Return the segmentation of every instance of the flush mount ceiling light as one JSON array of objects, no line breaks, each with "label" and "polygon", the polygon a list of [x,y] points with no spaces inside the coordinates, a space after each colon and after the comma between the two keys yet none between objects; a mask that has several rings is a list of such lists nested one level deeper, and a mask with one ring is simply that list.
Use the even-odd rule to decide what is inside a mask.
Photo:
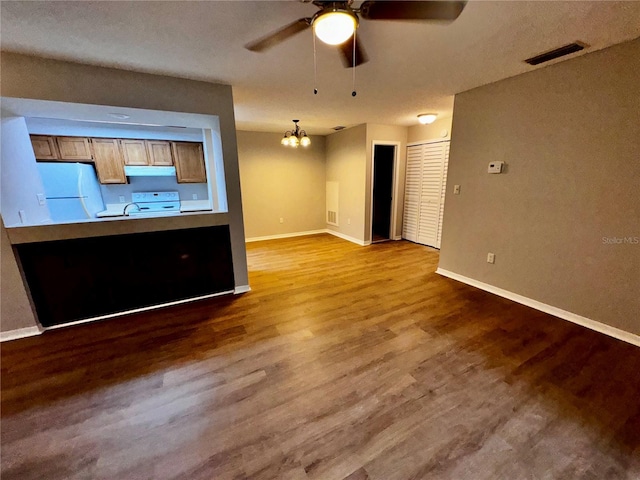
[{"label": "flush mount ceiling light", "polygon": [[312,21],[314,32],[318,39],[329,45],[338,45],[343,43],[352,36],[358,24],[358,18],[351,9],[331,8],[326,8],[317,14]]},{"label": "flush mount ceiling light", "polygon": [[286,131],[280,143],[285,146],[290,146],[295,148],[299,145],[305,147],[309,146],[311,142],[309,138],[304,130],[300,130],[298,124],[299,120],[292,120],[295,125],[295,129],[293,130]]},{"label": "flush mount ceiling light", "polygon": [[438,114],[434,113],[427,113],[425,114],[420,114],[418,115],[418,119],[421,124],[429,124],[433,123],[436,119]]}]

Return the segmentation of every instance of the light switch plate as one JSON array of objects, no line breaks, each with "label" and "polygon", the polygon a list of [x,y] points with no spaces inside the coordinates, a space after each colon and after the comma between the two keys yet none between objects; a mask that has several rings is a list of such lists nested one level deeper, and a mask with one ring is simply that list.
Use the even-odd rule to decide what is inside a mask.
[{"label": "light switch plate", "polygon": [[493,253],[488,253],[487,256],[487,263],[494,264],[495,262],[495,254]]},{"label": "light switch plate", "polygon": [[453,192],[455,195],[459,195],[460,193],[460,185],[454,185],[454,192]]},{"label": "light switch plate", "polygon": [[45,205],[46,201],[44,194],[40,193],[38,193],[37,196],[38,204],[41,206]]}]

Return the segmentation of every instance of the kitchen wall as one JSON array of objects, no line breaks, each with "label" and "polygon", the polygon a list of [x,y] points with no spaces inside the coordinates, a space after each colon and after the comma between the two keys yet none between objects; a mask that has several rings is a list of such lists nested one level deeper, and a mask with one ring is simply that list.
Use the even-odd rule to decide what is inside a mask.
[{"label": "kitchen wall", "polygon": [[453,117],[449,116],[441,118],[439,117],[431,124],[425,125],[419,124],[408,127],[407,143],[419,142],[423,141],[439,139],[449,139],[451,135]]},{"label": "kitchen wall", "polygon": [[2,138],[1,144],[0,163],[2,167],[0,178],[1,211],[4,224],[10,227],[26,224],[33,225],[50,223],[49,209],[46,204],[40,205],[37,195],[44,195],[44,190],[37,167],[35,158],[24,117],[3,117],[1,122]]},{"label": "kitchen wall", "polygon": [[371,242],[371,209],[373,142],[393,142],[398,143],[397,162],[395,174],[396,191],[394,196],[395,204],[395,214],[394,227],[391,232],[392,238],[399,238],[402,234],[402,222],[406,159],[407,127],[373,124],[367,124],[366,155],[366,178],[365,201],[365,242]]},{"label": "kitchen wall", "polygon": [[[226,217],[229,222],[236,289],[245,289],[248,285],[244,234],[232,92],[231,86],[86,65],[28,56],[14,53],[1,52],[2,83],[0,92],[3,97],[27,98],[74,103],[126,107],[173,112],[183,112],[217,116],[219,120],[219,147],[224,162],[225,182],[229,213]],[[7,304],[8,311],[19,311],[19,305],[27,299],[20,295],[5,295],[3,286],[2,302]],[[2,275],[2,284],[21,280],[3,270]],[[214,169],[213,160],[210,156],[208,168]],[[202,216],[194,216],[192,222],[199,222]],[[1,328],[5,332],[5,318]],[[211,221],[215,223],[215,216],[211,215]]]},{"label": "kitchen wall", "polygon": [[261,237],[322,230],[326,228],[325,219],[325,138],[320,136],[311,136],[311,145],[307,147],[289,148],[281,145],[282,134],[276,133],[237,131],[238,154],[243,195],[243,207],[246,235],[248,239]]},{"label": "kitchen wall", "polygon": [[[608,326],[640,336],[640,84],[640,38],[456,95],[440,264],[441,269],[499,288]],[[488,162],[504,160],[507,169],[502,175],[487,174]],[[486,263],[487,252],[495,253],[495,265]],[[461,195],[452,195],[453,184],[461,185]]]},{"label": "kitchen wall", "polygon": [[330,134],[326,138],[326,182],[338,182],[338,219],[339,227],[327,224],[326,227],[337,234],[357,243],[365,244],[365,224],[367,172],[367,126],[363,124]]}]

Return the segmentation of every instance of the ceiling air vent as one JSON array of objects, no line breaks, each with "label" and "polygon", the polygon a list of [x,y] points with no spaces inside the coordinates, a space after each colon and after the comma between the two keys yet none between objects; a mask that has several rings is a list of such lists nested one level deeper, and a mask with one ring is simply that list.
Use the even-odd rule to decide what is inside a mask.
[{"label": "ceiling air vent", "polygon": [[336,126],[332,128],[334,129],[332,130],[337,131],[342,130],[346,128],[345,126]]},{"label": "ceiling air vent", "polygon": [[525,62],[531,65],[536,65],[547,62],[551,60],[583,50],[587,45],[581,42],[576,42],[569,44],[533,57],[525,60]]}]

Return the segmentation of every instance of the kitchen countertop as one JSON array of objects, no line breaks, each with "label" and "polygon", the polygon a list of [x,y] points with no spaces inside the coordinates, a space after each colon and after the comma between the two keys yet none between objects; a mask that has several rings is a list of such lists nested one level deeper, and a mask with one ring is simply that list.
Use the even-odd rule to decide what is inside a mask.
[{"label": "kitchen countertop", "polygon": [[49,224],[30,226],[10,227],[6,228],[11,244],[16,244],[114,235],[203,227],[229,224],[228,212],[216,212],[209,209],[205,211],[186,211],[172,215],[144,216],[125,216],[121,214],[117,216],[89,219],[81,222]]},{"label": "kitchen countertop", "polygon": [[[143,218],[148,218],[173,215],[178,215],[182,213],[195,212],[212,212],[211,206],[208,200],[182,200],[180,203],[180,211],[152,214],[145,214]],[[106,219],[112,217],[119,217],[130,216],[125,214],[124,209],[132,203],[119,203],[115,204],[105,204],[106,209],[96,214],[99,219]],[[142,218],[138,215],[132,215],[131,218]]]}]

